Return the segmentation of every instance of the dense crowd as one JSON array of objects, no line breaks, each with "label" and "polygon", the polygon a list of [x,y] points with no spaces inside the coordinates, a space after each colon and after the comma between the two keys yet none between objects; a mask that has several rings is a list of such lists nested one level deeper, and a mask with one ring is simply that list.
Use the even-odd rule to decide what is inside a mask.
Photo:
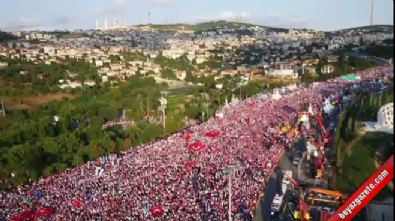
[{"label": "dense crowd", "polygon": [[[303,104],[308,103],[318,112],[322,107],[324,98],[336,93],[340,87],[345,87],[346,83],[338,79],[286,92],[280,100],[271,99],[270,94],[260,94],[242,101],[237,100],[229,103],[221,110],[223,114],[221,118],[213,118],[199,125],[194,125],[165,139],[133,148],[126,152],[104,156],[97,160],[38,181],[32,184],[21,186],[13,191],[0,192],[0,220],[25,220],[29,219],[77,221],[106,220],[133,220],[222,221],[228,219],[228,185],[231,178],[231,214],[234,220],[249,220],[251,209],[255,207],[265,186],[265,177],[276,165],[284,150],[284,146],[292,142],[294,138],[280,131],[285,124],[293,124],[298,119],[298,112]],[[358,73],[364,78],[374,78],[375,75],[392,71],[392,67],[386,66],[369,71]]]}]

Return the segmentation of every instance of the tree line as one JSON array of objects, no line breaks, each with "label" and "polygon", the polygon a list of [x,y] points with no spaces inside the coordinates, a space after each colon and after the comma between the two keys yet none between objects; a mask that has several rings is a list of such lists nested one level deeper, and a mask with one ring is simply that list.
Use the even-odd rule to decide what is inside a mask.
[{"label": "tree line", "polygon": [[337,177],[343,174],[341,168],[344,161],[349,155],[347,148],[350,142],[355,139],[358,135],[358,130],[363,126],[361,122],[368,121],[377,121],[377,113],[380,108],[384,105],[388,103],[393,102],[393,96],[392,89],[389,89],[378,93],[374,93],[363,91],[355,95],[352,99],[351,105],[346,108],[341,114],[336,128],[334,137],[332,143],[334,147],[334,151],[335,159],[333,163],[336,168]]},{"label": "tree line", "polygon": [[[8,188],[56,173],[62,172],[67,168],[77,166],[106,154],[111,153],[118,153],[131,147],[157,139],[179,130],[187,125],[188,120],[205,120],[215,114],[227,100],[231,101],[232,97],[243,98],[251,96],[263,90],[268,90],[274,87],[283,86],[278,84],[269,84],[264,86],[252,82],[240,87],[240,77],[226,77],[219,82],[215,81],[213,77],[205,77],[201,86],[183,88],[174,90],[169,88],[165,85],[158,85],[153,78],[144,76],[138,73],[130,78],[127,82],[115,86],[108,84],[98,84],[94,86],[71,91],[75,96],[74,100],[65,98],[59,101],[53,101],[43,105],[23,110],[6,110],[6,116],[0,116],[0,169],[1,188]],[[96,76],[97,70],[84,61],[69,60],[62,64],[34,65],[26,61],[16,60],[11,65],[0,73],[1,79],[7,84],[5,89],[1,90],[0,96],[27,98],[33,94],[55,93],[58,89],[54,85],[56,81],[64,78],[66,72],[75,73],[78,80],[92,79]],[[162,122],[159,98],[164,94],[168,97],[168,105],[165,131],[159,123],[150,122],[144,117],[148,115]],[[109,121],[118,121],[120,111],[125,112],[127,119],[134,121],[134,125],[129,127],[115,126],[103,129],[102,125]],[[217,89],[216,83],[223,83],[223,89]],[[35,78],[36,74],[44,75],[42,79]],[[20,75],[20,71],[33,74]]]}]

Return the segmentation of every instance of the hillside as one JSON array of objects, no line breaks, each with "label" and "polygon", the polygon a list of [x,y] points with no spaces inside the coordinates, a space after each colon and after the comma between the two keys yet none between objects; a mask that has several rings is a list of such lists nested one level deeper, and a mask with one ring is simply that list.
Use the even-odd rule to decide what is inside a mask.
[{"label": "hillside", "polygon": [[155,29],[164,30],[181,30],[183,26],[184,30],[199,31],[213,29],[219,27],[237,28],[242,26],[247,27],[253,27],[257,26],[267,28],[271,28],[265,26],[247,23],[234,22],[222,21],[213,21],[209,22],[206,22],[194,24],[179,23],[175,24],[150,24],[151,28]]},{"label": "hillside", "polygon": [[[181,23],[173,24],[150,24],[151,28],[161,30],[181,30],[183,26],[183,29],[189,31],[199,31],[213,29],[219,27],[237,28],[242,26],[247,27],[256,27],[256,26],[277,31],[285,31],[289,29],[285,28],[277,27],[264,26],[256,24],[236,22],[232,22],[221,20],[217,21],[206,22],[194,24]],[[393,25],[372,25],[374,26],[369,26],[355,27],[346,29],[336,30],[327,33],[340,33],[352,31],[363,31],[367,32],[388,31],[393,31]],[[302,30],[307,30],[306,28]]]},{"label": "hillside", "polygon": [[380,31],[393,32],[393,25],[375,25],[371,26],[366,26],[356,27],[344,29],[333,31],[336,32],[343,32],[356,31],[375,32]]}]

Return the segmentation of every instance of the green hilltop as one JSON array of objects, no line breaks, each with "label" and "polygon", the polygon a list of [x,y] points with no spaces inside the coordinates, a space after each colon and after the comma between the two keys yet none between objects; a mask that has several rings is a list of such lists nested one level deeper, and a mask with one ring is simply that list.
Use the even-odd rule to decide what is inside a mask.
[{"label": "green hilltop", "polygon": [[188,30],[197,31],[213,29],[218,27],[237,28],[245,26],[243,27],[256,27],[256,26],[265,28],[269,28],[270,27],[254,24],[248,23],[234,22],[230,22],[221,20],[219,21],[213,21],[194,24],[181,23],[171,24],[150,24],[150,27],[154,29],[169,30],[179,30],[183,28],[184,30]]},{"label": "green hilltop", "polygon": [[336,30],[336,32],[340,32],[355,31],[363,31],[361,30],[370,31],[382,31],[384,30],[389,31],[393,31],[393,25],[374,25],[370,26],[364,26],[348,28],[346,29]]},{"label": "green hilltop", "polygon": [[[283,31],[284,30],[288,30],[288,28],[284,28],[267,26],[257,24],[238,22],[233,22],[221,20],[217,21],[213,21],[194,24],[183,23],[167,24],[150,24],[151,29],[163,30],[174,31],[183,29],[187,31],[197,31],[208,30],[213,29],[219,27],[236,28],[245,27],[249,28],[250,27],[261,27],[267,29]],[[372,32],[385,30],[388,31],[393,31],[393,25],[375,25],[371,26],[356,27],[345,29],[331,31],[334,32],[342,32],[363,30],[372,31]],[[301,29],[304,30],[309,30],[307,29]],[[143,26],[145,25],[140,25]]]}]

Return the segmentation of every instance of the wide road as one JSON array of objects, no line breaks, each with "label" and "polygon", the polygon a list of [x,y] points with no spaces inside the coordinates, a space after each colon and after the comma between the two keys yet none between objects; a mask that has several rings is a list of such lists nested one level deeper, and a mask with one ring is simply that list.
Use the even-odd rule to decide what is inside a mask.
[{"label": "wide road", "polygon": [[[264,191],[264,198],[259,203],[257,207],[255,216],[252,221],[263,221],[263,217],[268,216],[270,216],[270,209],[273,200],[277,192],[278,192],[277,177],[276,173],[271,174],[271,175],[269,180]],[[279,164],[279,169],[284,170],[292,170],[293,172],[293,178],[297,178],[297,169],[292,163],[289,156],[291,154],[285,153],[281,158]]]},{"label": "wide road", "polygon": [[[263,221],[263,217],[270,214],[270,207],[274,198],[275,194],[278,192],[277,179],[276,173],[272,173],[264,191],[264,197],[258,205],[256,211],[253,221]],[[311,180],[307,177],[310,177],[308,165],[302,162],[302,168],[300,173],[298,173],[298,169],[293,163],[293,157],[291,151],[285,153],[281,158],[278,167],[282,170],[293,170],[293,179],[297,180],[301,179],[306,180]],[[330,119],[324,120],[323,124],[327,129],[331,123],[333,123],[335,128],[337,123],[337,118],[340,112],[338,111],[331,114]],[[294,149],[301,149],[302,142],[298,142],[298,144],[295,144]],[[300,175],[302,177],[297,177]]]}]

